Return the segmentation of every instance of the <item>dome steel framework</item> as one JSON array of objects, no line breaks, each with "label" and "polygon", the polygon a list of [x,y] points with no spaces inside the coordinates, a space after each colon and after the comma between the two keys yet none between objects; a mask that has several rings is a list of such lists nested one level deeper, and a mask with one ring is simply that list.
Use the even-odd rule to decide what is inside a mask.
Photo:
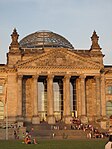
[{"label": "dome steel framework", "polygon": [[70,42],[66,39],[60,35],[52,32],[50,31],[39,31],[34,33],[33,33],[23,38],[19,43],[21,48],[39,48],[43,47],[41,48],[48,47],[60,47],[73,49],[74,48]]}]

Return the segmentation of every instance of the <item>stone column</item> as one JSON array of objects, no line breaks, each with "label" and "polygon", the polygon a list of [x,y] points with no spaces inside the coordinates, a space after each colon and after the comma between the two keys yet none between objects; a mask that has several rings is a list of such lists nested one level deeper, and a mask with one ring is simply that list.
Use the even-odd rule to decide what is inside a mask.
[{"label": "stone column", "polygon": [[106,94],[105,96],[106,83],[104,74],[102,74],[101,77],[101,115],[104,117],[106,117],[106,96],[105,98]]},{"label": "stone column", "polygon": [[101,84],[100,76],[95,76],[96,84],[96,115],[98,120],[101,116],[101,93],[100,82]]},{"label": "stone column", "polygon": [[39,124],[40,122],[40,121],[38,113],[38,76],[34,75],[33,77],[32,75],[33,81],[33,89],[32,93],[33,97],[33,111],[32,124]]},{"label": "stone column", "polygon": [[87,78],[83,75],[80,75],[80,84],[81,86],[80,87],[81,91],[80,89],[81,99],[81,119],[82,123],[87,123],[88,122],[87,118],[87,114],[86,111],[87,113],[86,108],[86,89],[85,78]]},{"label": "stone column", "polygon": [[101,114],[102,118],[101,123],[101,128],[106,129],[107,129],[107,125],[108,119],[106,116],[106,96],[105,98],[106,94],[105,96],[106,82],[104,73],[102,74],[101,75]]},{"label": "stone column", "polygon": [[81,108],[82,110],[81,105],[81,96],[80,92],[81,88],[80,90],[81,87],[80,82],[80,78],[77,78],[76,83],[76,89],[77,103],[77,114],[80,118],[81,116]]},{"label": "stone column", "polygon": [[66,75],[65,74],[63,81],[63,95],[64,99],[63,97],[64,107],[64,111],[63,116],[64,114],[64,120],[66,124],[70,124],[71,115],[70,106],[70,77],[72,76]]},{"label": "stone column", "polygon": [[48,123],[50,124],[54,124],[55,123],[54,110],[54,102],[53,89],[53,77],[55,76],[51,75],[48,75],[47,80],[47,106],[48,104],[47,109],[47,115]]},{"label": "stone column", "polygon": [[17,107],[17,114],[18,118],[17,116],[18,125],[21,126],[23,125],[23,121],[22,110],[22,81],[23,75],[18,75],[18,79],[17,77],[18,81],[17,84],[18,82],[18,92],[17,96],[18,94]]}]

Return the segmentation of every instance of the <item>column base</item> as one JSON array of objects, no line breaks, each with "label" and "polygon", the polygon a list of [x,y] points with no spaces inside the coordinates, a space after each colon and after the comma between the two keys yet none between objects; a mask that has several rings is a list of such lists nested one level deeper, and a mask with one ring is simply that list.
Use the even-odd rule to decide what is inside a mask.
[{"label": "column base", "polygon": [[109,125],[108,127],[108,118],[106,116],[102,116],[102,118],[100,120],[100,125],[102,129],[108,129]]},{"label": "column base", "polygon": [[23,127],[23,122],[18,121],[17,124],[18,129],[19,127]]},{"label": "column base", "polygon": [[88,123],[88,119],[87,116],[83,115],[81,117],[81,123],[86,124]]},{"label": "column base", "polygon": [[48,124],[55,124],[55,119],[54,115],[49,115],[47,118]]},{"label": "column base", "polygon": [[17,126],[19,127],[23,127],[24,122],[23,124],[24,121],[24,118],[22,116],[18,116],[17,119]]},{"label": "column base", "polygon": [[[15,116],[8,116],[8,118],[7,118],[9,123],[15,123],[17,121],[17,117]],[[6,116],[5,119],[6,121]]]},{"label": "column base", "polygon": [[32,124],[40,124],[40,120],[39,116],[33,116],[32,119]]},{"label": "column base", "polygon": [[108,129],[107,126],[108,128],[107,123],[109,122],[105,121],[101,121],[100,124],[101,128],[104,129]]},{"label": "column base", "polygon": [[71,124],[71,122],[72,116],[64,116],[64,120],[65,124]]},{"label": "column base", "polygon": [[100,122],[102,118],[101,116],[96,116],[95,119],[96,122]]},{"label": "column base", "polygon": [[95,122],[95,116],[88,116],[88,122]]}]

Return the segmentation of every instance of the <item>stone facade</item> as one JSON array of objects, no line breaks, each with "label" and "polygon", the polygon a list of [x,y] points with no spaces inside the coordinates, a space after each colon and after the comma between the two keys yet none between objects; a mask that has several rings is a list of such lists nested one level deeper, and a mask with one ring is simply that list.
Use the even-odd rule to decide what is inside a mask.
[{"label": "stone facade", "polygon": [[[7,54],[7,64],[1,65],[0,66],[0,121],[4,123],[7,115],[8,121],[12,123],[17,122],[19,123],[30,122],[34,124],[38,124],[44,121],[48,122],[50,124],[54,124],[58,121],[63,121],[67,124],[69,124],[72,117],[74,116],[80,118],[83,123],[94,122],[98,122],[102,128],[106,128],[110,125],[109,120],[112,113],[112,66],[105,66],[103,63],[103,58],[104,56],[98,42],[99,38],[94,30],[93,34],[91,38],[92,42],[91,48],[88,50],[78,50],[72,47],[57,46],[43,45],[36,47],[22,47],[18,40],[19,36],[15,28],[11,36],[12,37],[12,41],[9,48],[9,52]],[[32,35],[30,35],[30,39],[32,42]],[[65,41],[61,37],[59,40]]]}]

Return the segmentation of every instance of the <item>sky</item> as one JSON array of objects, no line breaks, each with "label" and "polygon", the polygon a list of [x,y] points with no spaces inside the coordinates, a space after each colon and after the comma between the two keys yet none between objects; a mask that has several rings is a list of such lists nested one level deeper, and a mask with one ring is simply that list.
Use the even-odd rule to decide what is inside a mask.
[{"label": "sky", "polygon": [[32,33],[36,32],[40,30],[49,30],[61,35],[67,39],[73,45],[75,49],[90,49],[91,45],[91,37],[94,30],[96,31],[98,36],[99,36],[99,43],[103,53],[105,55],[104,60],[104,64],[107,65],[112,65],[112,9],[112,0],[0,0],[0,63],[6,63],[7,59],[6,57],[6,53],[8,53],[10,44],[11,42],[11,38],[10,36],[14,28],[16,28],[19,34],[19,41],[26,36]]}]

